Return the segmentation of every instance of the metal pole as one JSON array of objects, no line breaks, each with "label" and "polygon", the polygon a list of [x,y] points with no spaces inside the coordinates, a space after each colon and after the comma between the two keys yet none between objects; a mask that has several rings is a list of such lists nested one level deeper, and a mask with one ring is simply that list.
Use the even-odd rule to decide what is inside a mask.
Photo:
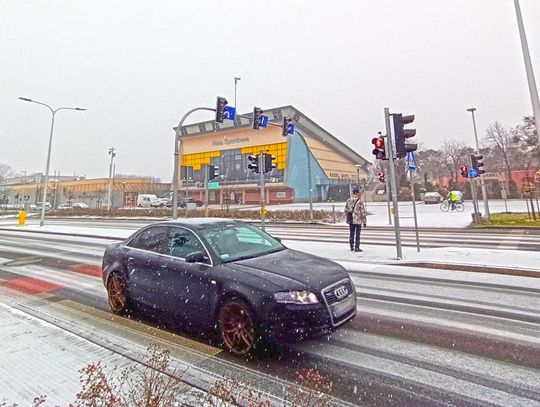
[{"label": "metal pole", "polygon": [[59,170],[56,176],[56,179],[55,188],[53,204],[53,208],[56,208],[57,199],[58,189],[58,184],[60,175],[60,171]]},{"label": "metal pole", "polygon": [[[480,174],[481,187],[485,213],[486,218],[489,220],[490,216],[488,201],[486,185],[485,186],[484,174]],[[480,156],[479,144],[475,119],[475,115],[474,113],[476,109],[474,108],[467,109],[472,113],[472,115],[474,132],[476,145],[476,154]]]},{"label": "metal pole", "polygon": [[242,78],[238,77],[234,77],[234,86],[235,84],[234,93],[234,107],[235,107],[237,112],[238,112],[237,105],[237,82]]},{"label": "metal pole", "polygon": [[111,158],[109,172],[109,179],[108,194],[107,211],[110,211],[111,206],[112,190],[112,186],[113,166],[113,160],[115,156],[115,152],[114,154],[115,148],[113,147],[112,146],[109,150],[109,155],[111,155]]},{"label": "metal pole", "polygon": [[187,218],[188,212],[188,178],[189,180],[188,173],[188,166],[184,166],[185,170],[185,201],[186,205],[185,210],[185,215]]},{"label": "metal pole", "polygon": [[389,225],[392,225],[392,219],[390,203],[391,197],[389,182],[389,164],[386,165],[387,169],[385,179],[385,187],[387,198],[387,205],[388,217]]},{"label": "metal pole", "polygon": [[50,164],[50,160],[52,144],[53,131],[54,127],[55,115],[57,110],[52,111],[52,119],[50,131],[50,135],[48,149],[48,153],[47,157],[45,174],[44,179],[42,185],[43,190],[42,197],[42,204],[40,220],[40,227],[44,227],[45,210],[47,193],[48,177]]},{"label": "metal pole", "polygon": [[418,229],[417,214],[415,200],[415,191],[414,187],[413,174],[411,170],[409,168],[409,175],[411,188],[412,196],[413,212],[414,216],[414,220],[416,239],[417,251],[420,252],[419,232]]},{"label": "metal pole", "polygon": [[265,195],[264,162],[264,150],[260,150],[259,160],[260,182],[260,208],[261,228],[264,232],[265,228]]},{"label": "metal pole", "polygon": [[[470,184],[471,188],[471,194],[473,201],[474,212],[475,216],[474,217],[476,223],[476,214],[479,214],[479,209],[477,199],[477,194],[476,187],[475,178],[469,177]],[[472,169],[472,160],[471,156],[469,156],[468,161],[468,167]]]},{"label": "metal pole", "polygon": [[[524,58],[525,66],[529,89],[533,111],[533,118],[538,130],[540,127],[540,104],[538,92],[536,84],[526,37],[524,26],[519,3],[519,0],[514,0],[521,42]],[[538,139],[539,147],[540,149],[540,136]]]},{"label": "metal pole", "polygon": [[196,111],[202,110],[213,111],[215,112],[215,108],[202,107],[198,107],[188,111],[181,119],[177,127],[174,128],[175,132],[174,160],[173,175],[173,194],[172,211],[172,215],[173,219],[178,219],[178,194],[179,170],[180,172],[179,163],[179,157],[181,128],[184,122],[188,116],[192,113]]},{"label": "metal pole", "polygon": [[501,190],[502,196],[504,200],[505,206],[505,212],[508,212],[507,201],[507,193],[505,188],[504,181],[500,181]]},{"label": "metal pole", "polygon": [[[208,175],[209,169],[208,164],[204,164],[203,167],[205,172],[204,175],[204,186],[205,190],[204,201],[204,216],[207,217],[208,215]],[[188,204],[187,200],[186,199],[186,208]]]},{"label": "metal pole", "polygon": [[402,252],[400,230],[399,213],[397,198],[397,193],[395,173],[394,163],[393,140],[391,131],[390,118],[389,108],[384,108],[385,120],[386,128],[386,132],[388,140],[387,147],[389,154],[389,173],[390,183],[392,195],[394,219],[395,233],[396,247],[397,259],[402,259],[403,257]]}]

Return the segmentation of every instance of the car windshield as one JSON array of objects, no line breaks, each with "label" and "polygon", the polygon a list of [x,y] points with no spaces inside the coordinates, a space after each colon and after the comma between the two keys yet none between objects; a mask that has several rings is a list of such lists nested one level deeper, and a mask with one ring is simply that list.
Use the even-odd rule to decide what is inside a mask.
[{"label": "car windshield", "polygon": [[260,256],[285,249],[283,245],[269,235],[257,228],[246,224],[228,224],[226,225],[213,226],[203,230],[201,234],[203,238],[222,262],[228,262]]}]

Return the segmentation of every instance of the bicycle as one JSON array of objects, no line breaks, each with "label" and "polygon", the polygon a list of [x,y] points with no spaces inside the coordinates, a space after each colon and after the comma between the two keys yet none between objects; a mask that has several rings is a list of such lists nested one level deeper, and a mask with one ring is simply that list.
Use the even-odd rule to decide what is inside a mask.
[{"label": "bicycle", "polygon": [[[452,206],[452,203],[448,200],[446,200],[442,202],[440,206],[440,210],[443,212],[448,212]],[[463,212],[465,208],[463,203],[462,203],[459,202],[454,204],[454,208],[451,210],[455,210],[458,212]]]}]

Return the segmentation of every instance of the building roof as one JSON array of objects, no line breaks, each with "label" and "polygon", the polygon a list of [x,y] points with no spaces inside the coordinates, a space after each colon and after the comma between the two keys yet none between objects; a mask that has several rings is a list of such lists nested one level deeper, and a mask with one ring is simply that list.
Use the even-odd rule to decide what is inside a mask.
[{"label": "building roof", "polygon": [[[353,163],[356,163],[367,169],[371,163],[307,116],[291,105],[266,109],[263,113],[269,117],[269,122],[281,125],[284,116],[291,117],[299,130],[308,137],[316,139],[330,147],[341,154]],[[183,138],[194,137],[202,135],[235,129],[251,127],[253,112],[238,115],[234,121],[226,121],[223,123],[218,123],[212,120],[186,125],[180,128],[176,127],[173,129]]]}]

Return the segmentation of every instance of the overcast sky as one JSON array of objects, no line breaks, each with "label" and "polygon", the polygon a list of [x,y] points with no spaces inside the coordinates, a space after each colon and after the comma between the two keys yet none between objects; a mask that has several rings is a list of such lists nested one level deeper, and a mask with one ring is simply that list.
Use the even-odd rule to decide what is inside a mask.
[{"label": "overcast sky", "polygon": [[[44,172],[51,115],[47,108],[17,100],[20,95],[54,105],[87,107],[87,112],[61,111],[56,115],[51,171],[95,177],[108,176],[108,147],[117,147],[117,172],[159,176],[165,181],[171,181],[175,126],[184,112],[196,106],[214,106],[217,94],[234,99],[234,75],[242,78],[238,85],[238,109],[244,113],[255,105],[267,108],[291,104],[371,161],[371,139],[384,125],[383,107],[390,107],[393,112],[416,113],[417,141],[428,147],[440,147],[445,139],[453,138],[472,143],[473,134],[470,114],[464,109],[475,105],[480,135],[494,119],[510,126],[518,124],[522,116],[532,114],[513,0],[437,0],[269,1],[99,1],[46,1],[0,0],[0,161],[20,171]],[[520,0],[536,78],[540,82],[540,0]],[[202,113],[191,121],[212,119],[211,113]]]}]

